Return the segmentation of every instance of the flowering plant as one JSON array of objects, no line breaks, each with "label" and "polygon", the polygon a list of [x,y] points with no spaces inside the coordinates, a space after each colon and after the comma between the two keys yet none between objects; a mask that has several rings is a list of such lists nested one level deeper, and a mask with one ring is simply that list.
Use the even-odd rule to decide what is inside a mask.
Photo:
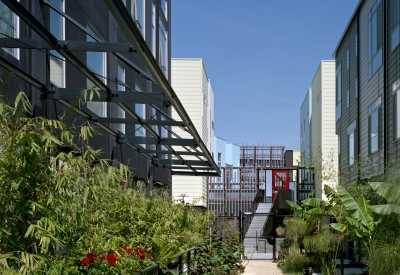
[{"label": "flowering plant", "polygon": [[144,249],[139,247],[134,249],[128,246],[124,246],[119,249],[100,256],[98,254],[91,252],[92,253],[87,253],[84,257],[80,258],[77,270],[77,274],[128,274],[141,268],[150,265],[154,264],[154,258],[151,253],[153,248]]},{"label": "flowering plant", "polygon": [[216,229],[207,241],[197,247],[197,252],[194,261],[197,263],[196,270],[190,270],[189,274],[236,274],[244,269],[241,258],[241,253],[244,251],[238,235],[233,233],[229,234],[222,239],[217,237],[217,233],[218,229]]}]

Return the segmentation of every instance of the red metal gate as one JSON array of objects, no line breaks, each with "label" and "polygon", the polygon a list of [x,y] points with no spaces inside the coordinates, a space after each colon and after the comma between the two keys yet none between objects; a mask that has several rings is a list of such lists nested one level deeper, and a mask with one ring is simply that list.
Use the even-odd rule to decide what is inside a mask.
[{"label": "red metal gate", "polygon": [[278,191],[278,189],[289,189],[289,170],[273,170],[272,173],[272,200],[275,201],[276,195]]}]

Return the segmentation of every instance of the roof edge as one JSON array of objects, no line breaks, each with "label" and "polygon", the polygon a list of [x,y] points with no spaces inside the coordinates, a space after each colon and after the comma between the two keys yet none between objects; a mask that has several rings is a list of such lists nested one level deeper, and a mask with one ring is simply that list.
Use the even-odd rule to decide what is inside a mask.
[{"label": "roof edge", "polygon": [[359,9],[361,5],[365,0],[359,0],[359,1],[351,17],[346,26],[344,31],[341,36],[337,45],[332,55],[333,58],[336,58],[336,53],[340,45],[350,26],[354,19],[356,14],[357,14]]}]

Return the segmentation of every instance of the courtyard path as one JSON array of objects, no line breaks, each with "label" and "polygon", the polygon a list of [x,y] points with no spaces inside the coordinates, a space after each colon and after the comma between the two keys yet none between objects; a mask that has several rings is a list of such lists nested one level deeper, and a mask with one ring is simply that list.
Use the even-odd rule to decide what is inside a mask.
[{"label": "courtyard path", "polygon": [[246,260],[242,262],[244,263],[242,264],[246,266],[243,275],[258,275],[262,274],[275,275],[282,275],[283,273],[277,266],[277,264],[272,262],[272,260]]}]

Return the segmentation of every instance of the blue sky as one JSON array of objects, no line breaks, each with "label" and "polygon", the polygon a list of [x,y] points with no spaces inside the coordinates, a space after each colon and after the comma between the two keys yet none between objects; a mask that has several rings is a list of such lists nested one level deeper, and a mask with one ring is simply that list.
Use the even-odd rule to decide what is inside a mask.
[{"label": "blue sky", "polygon": [[249,0],[245,1],[233,0],[172,0],[172,58],[203,58],[207,73],[211,81],[215,97],[215,135],[240,145],[249,144],[282,145],[289,149],[300,149],[300,107],[321,60],[332,60],[332,54],[359,0]]}]

